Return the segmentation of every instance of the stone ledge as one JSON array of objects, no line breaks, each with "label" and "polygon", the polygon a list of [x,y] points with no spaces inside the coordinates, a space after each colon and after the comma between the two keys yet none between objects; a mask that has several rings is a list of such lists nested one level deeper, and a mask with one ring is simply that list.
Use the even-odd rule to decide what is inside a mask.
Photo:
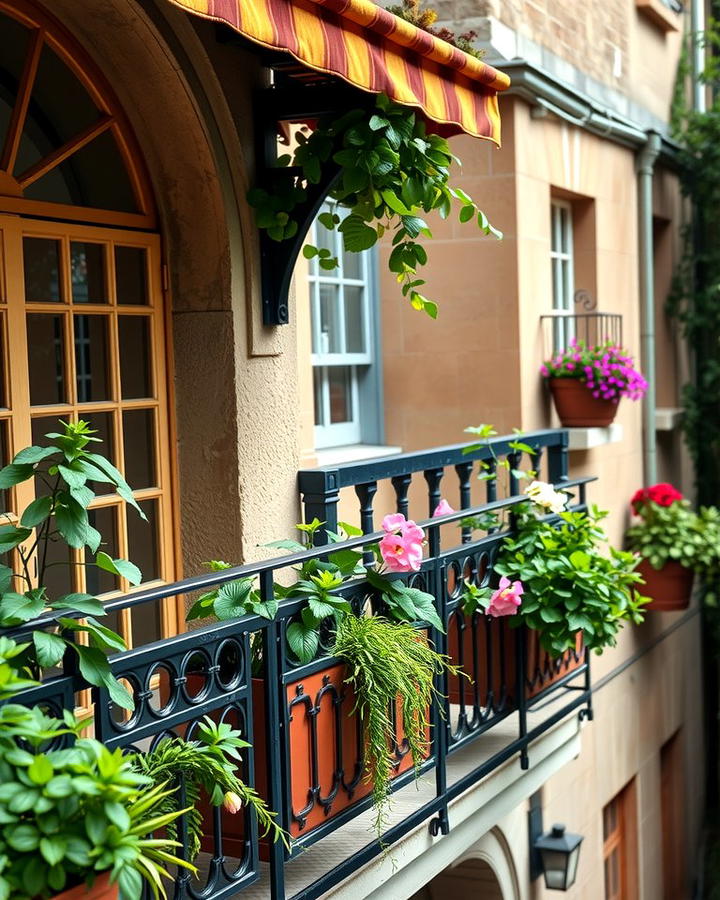
[{"label": "stone ledge", "polygon": [[681,422],[684,414],[684,409],[677,407],[658,407],[655,412],[655,430],[659,432],[669,432],[675,430]]},{"label": "stone ledge", "polygon": [[597,447],[622,441],[623,437],[623,425],[614,423],[607,427],[582,427],[568,428],[568,450],[574,451],[588,450]]}]

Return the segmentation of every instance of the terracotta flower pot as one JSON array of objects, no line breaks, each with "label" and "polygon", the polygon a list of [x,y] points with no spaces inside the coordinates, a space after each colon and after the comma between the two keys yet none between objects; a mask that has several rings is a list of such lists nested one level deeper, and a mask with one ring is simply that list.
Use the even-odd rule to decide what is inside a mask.
[{"label": "terracotta flower pot", "polygon": [[550,378],[549,383],[556,410],[563,426],[568,427],[606,427],[612,423],[617,413],[618,402],[611,400],[594,397],[592,393],[583,382],[575,378]]},{"label": "terracotta flower pot", "polygon": [[117,900],[119,891],[117,882],[110,884],[110,872],[105,872],[98,876],[91,888],[84,884],[79,885],[55,896],[54,900]]},{"label": "terracotta flower pot", "polygon": [[637,569],[645,581],[645,585],[640,585],[638,591],[641,595],[652,597],[652,602],[643,608],[654,611],[669,611],[686,609],[689,605],[694,575],[693,571],[674,561],[667,561],[659,571],[653,568],[647,559],[643,559]]}]

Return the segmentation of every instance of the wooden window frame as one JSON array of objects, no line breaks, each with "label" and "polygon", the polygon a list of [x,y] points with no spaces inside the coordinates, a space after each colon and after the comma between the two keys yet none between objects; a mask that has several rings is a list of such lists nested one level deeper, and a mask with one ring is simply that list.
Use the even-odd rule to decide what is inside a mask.
[{"label": "wooden window frame", "polygon": [[[609,895],[607,881],[604,882],[605,900],[634,900],[638,895],[638,848],[637,825],[637,791],[634,777],[603,809],[603,866],[614,852],[618,852],[619,893]],[[616,828],[606,836],[605,829],[605,817],[612,804],[616,806]]]}]

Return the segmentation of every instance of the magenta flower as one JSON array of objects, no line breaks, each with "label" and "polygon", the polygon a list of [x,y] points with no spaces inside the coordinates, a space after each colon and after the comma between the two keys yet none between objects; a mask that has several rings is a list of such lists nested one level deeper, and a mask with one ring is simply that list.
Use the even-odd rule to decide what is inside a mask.
[{"label": "magenta flower", "polygon": [[442,498],[436,507],[433,513],[433,517],[437,517],[442,516],[449,515],[455,512],[455,511],[449,504],[446,499]]},{"label": "magenta flower", "polygon": [[402,513],[388,514],[383,519],[381,525],[382,529],[389,533],[400,532],[407,522],[405,517]]},{"label": "magenta flower", "polygon": [[507,577],[503,576],[500,580],[498,590],[494,592],[490,599],[486,614],[493,617],[499,617],[516,614],[521,603],[521,597],[524,593],[524,589],[521,581],[517,580],[511,583]]}]

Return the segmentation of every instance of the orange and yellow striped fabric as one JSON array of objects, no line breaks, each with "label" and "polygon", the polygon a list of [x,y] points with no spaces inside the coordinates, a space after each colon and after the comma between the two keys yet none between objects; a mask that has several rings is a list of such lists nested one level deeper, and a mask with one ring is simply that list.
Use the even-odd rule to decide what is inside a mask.
[{"label": "orange and yellow striped fabric", "polygon": [[384,93],[397,102],[419,108],[447,136],[462,132],[500,143],[500,122],[497,93],[509,87],[509,76],[388,12],[369,0],[170,0],[189,12],[227,24],[244,36],[264,46],[287,51],[310,68],[335,75],[366,91]]}]

